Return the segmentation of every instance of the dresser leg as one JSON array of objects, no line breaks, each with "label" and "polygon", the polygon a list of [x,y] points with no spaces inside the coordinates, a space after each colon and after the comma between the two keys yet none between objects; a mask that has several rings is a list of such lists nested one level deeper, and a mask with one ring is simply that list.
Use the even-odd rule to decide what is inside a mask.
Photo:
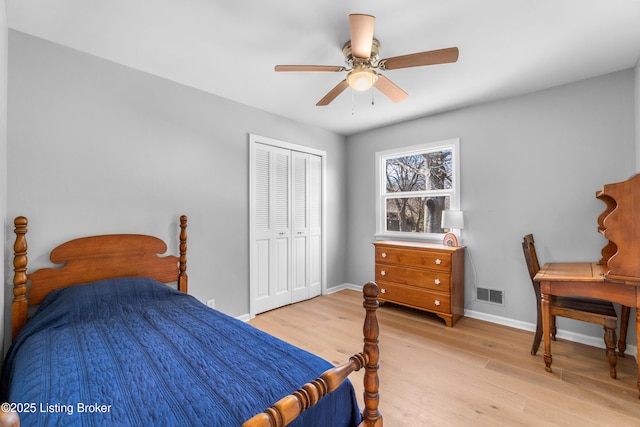
[{"label": "dresser leg", "polygon": [[452,327],[454,322],[453,321],[453,317],[451,316],[447,316],[436,313],[435,313],[437,316],[444,320],[447,327]]}]

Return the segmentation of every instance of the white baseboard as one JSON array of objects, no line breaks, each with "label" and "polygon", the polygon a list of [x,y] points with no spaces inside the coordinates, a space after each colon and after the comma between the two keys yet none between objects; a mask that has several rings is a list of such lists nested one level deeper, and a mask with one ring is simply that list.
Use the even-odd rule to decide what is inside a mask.
[{"label": "white baseboard", "polygon": [[247,313],[236,317],[236,319],[240,320],[244,322],[247,322],[251,320],[251,317],[249,313]]},{"label": "white baseboard", "polygon": [[326,295],[335,293],[343,290],[348,289],[360,292],[364,289],[362,285],[357,285],[349,283],[343,283],[343,284],[332,287],[327,289],[324,293]]},{"label": "white baseboard", "polygon": [[[535,324],[521,321],[471,310],[465,310],[465,316],[493,323],[528,331],[535,332]],[[580,343],[600,348],[606,348],[602,337],[596,337],[572,332],[564,330],[557,330],[557,338]],[[363,286],[349,283],[346,283],[327,289],[327,294],[338,292],[344,289],[349,289],[361,292]],[[625,354],[632,356],[638,359],[638,349],[637,345],[628,345]]]},{"label": "white baseboard", "polygon": [[[535,332],[536,325],[532,323],[520,321],[508,318],[488,314],[471,310],[465,310],[465,316],[518,329]],[[563,339],[588,345],[599,348],[606,348],[602,337],[596,337],[559,329],[556,334],[557,338]],[[635,357],[637,361],[638,353],[638,349],[637,345],[628,345],[625,354]]]}]

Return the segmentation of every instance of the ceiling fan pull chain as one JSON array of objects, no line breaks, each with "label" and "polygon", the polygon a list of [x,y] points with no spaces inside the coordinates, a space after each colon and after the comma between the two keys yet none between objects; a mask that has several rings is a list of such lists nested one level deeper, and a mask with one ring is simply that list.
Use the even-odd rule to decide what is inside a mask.
[{"label": "ceiling fan pull chain", "polygon": [[371,105],[374,106],[375,104],[375,92],[372,88],[371,90]]},{"label": "ceiling fan pull chain", "polygon": [[353,90],[351,90],[351,94],[352,112],[352,116],[355,115],[355,101],[354,103],[355,91]]}]

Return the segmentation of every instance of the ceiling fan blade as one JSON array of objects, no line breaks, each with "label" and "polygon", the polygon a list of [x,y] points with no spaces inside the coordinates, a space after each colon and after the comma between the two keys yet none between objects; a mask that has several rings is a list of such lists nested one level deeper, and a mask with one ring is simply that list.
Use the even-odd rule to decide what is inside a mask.
[{"label": "ceiling fan blade", "polygon": [[346,79],[342,81],[324,96],[316,105],[319,106],[325,106],[329,104],[349,86]]},{"label": "ceiling fan blade", "polygon": [[347,70],[344,66],[330,66],[308,65],[278,65],[274,67],[275,71],[279,72],[284,71],[284,72],[291,71],[300,71],[305,72],[309,71],[316,72],[339,72]]},{"label": "ceiling fan blade", "polygon": [[370,15],[358,14],[351,14],[349,17],[350,33],[352,54],[354,58],[365,59],[370,59],[372,48],[375,17]]},{"label": "ceiling fan blade", "polygon": [[458,47],[449,48],[429,51],[383,59],[379,61],[379,68],[387,70],[391,70],[411,67],[431,65],[456,62],[459,55]]},{"label": "ceiling fan blade", "polygon": [[392,101],[396,103],[403,100],[408,97],[407,93],[394,83],[383,75],[379,74],[376,83],[373,85]]}]

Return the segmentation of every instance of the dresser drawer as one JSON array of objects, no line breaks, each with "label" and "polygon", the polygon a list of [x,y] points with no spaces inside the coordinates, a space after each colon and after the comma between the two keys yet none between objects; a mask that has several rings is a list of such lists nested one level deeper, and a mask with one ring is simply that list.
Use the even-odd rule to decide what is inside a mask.
[{"label": "dresser drawer", "polygon": [[407,286],[389,283],[381,281],[377,283],[379,287],[379,296],[381,301],[396,302],[405,305],[428,310],[446,313],[451,313],[450,294]]},{"label": "dresser drawer", "polygon": [[444,251],[440,251],[418,250],[402,248],[380,246],[376,248],[376,263],[396,264],[406,266],[411,266],[436,270],[447,271],[451,271],[451,254]]},{"label": "dresser drawer", "polygon": [[447,271],[421,269],[384,264],[376,264],[376,270],[375,279],[377,283],[382,281],[413,286],[422,288],[438,290],[442,292],[450,292],[450,273]]}]

